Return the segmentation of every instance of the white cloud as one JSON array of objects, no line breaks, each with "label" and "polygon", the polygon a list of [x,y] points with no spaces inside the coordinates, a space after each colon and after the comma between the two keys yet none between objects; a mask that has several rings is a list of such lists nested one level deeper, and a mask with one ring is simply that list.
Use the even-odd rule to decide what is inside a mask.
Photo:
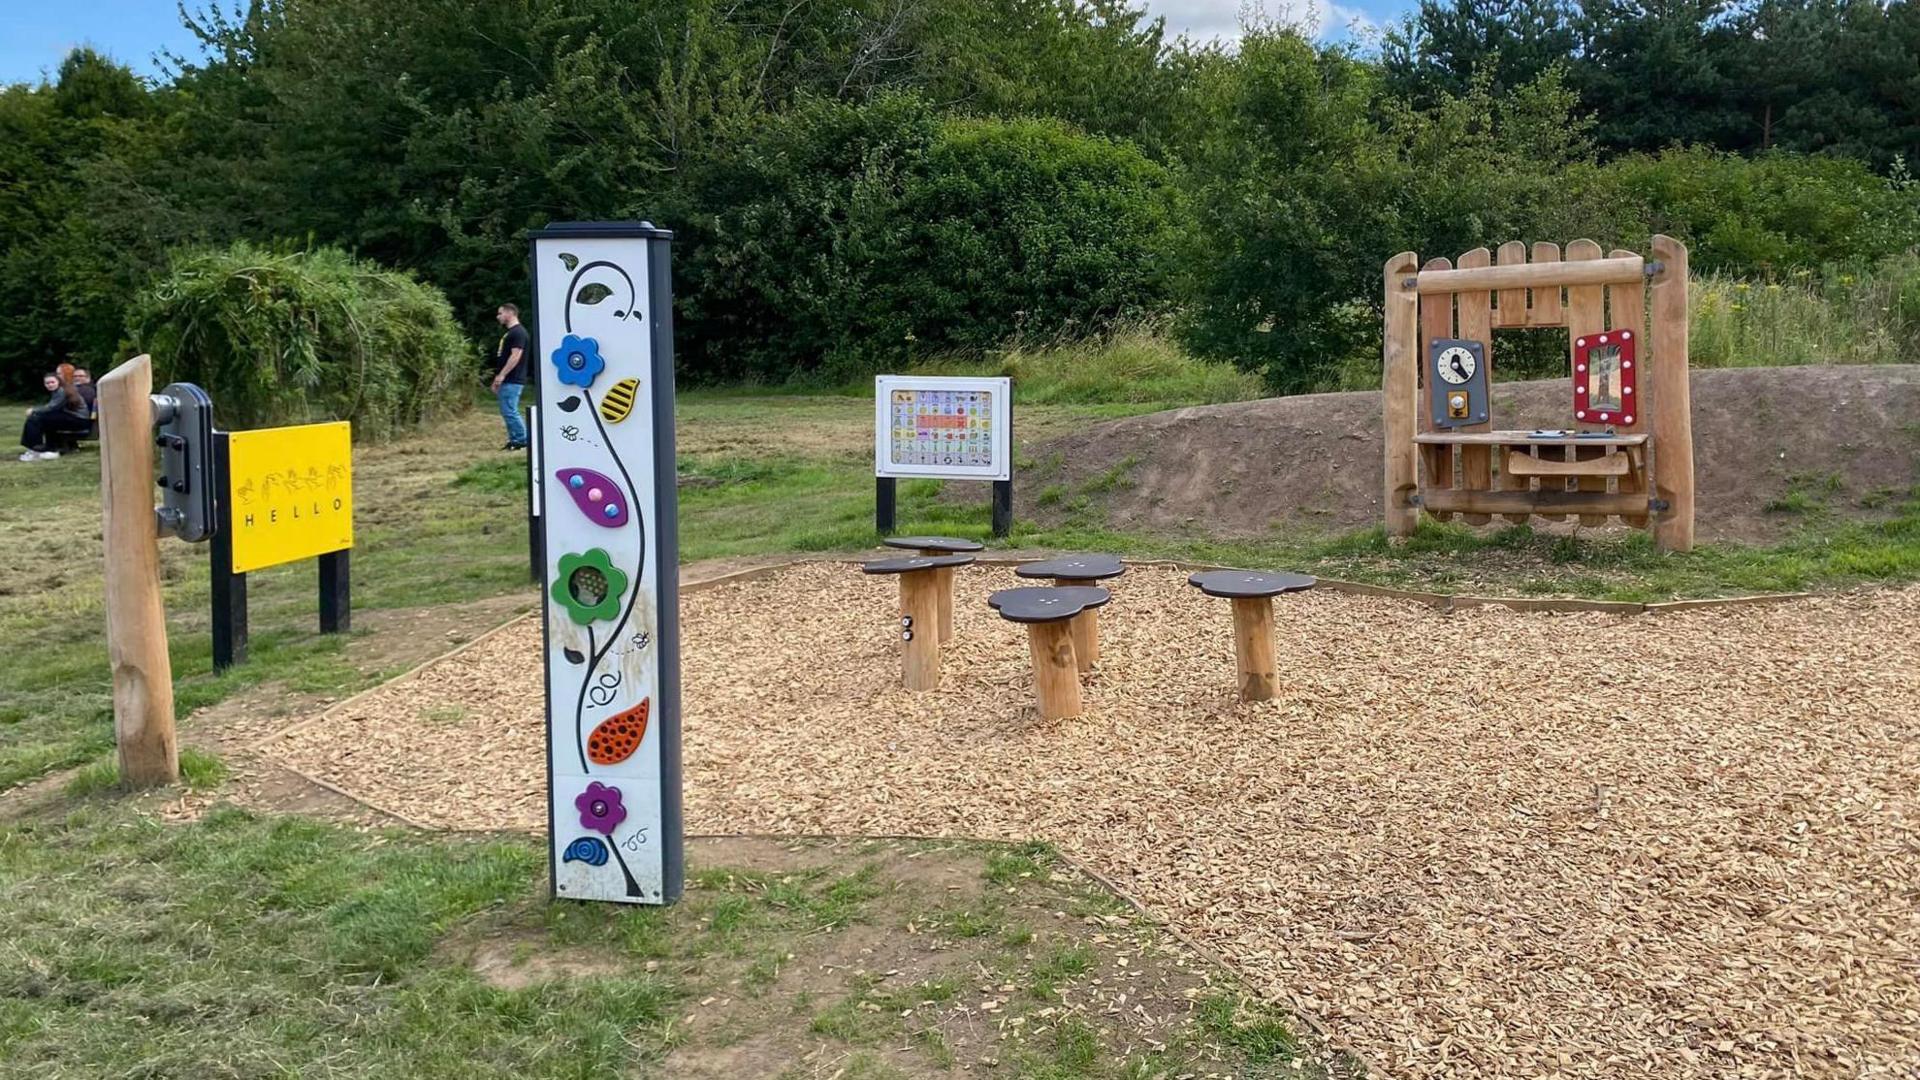
[{"label": "white cloud", "polygon": [[1326,0],[1142,0],[1144,6],[1152,15],[1165,16],[1169,35],[1185,34],[1197,42],[1217,42],[1230,44],[1238,40],[1245,24],[1269,21],[1311,27],[1320,38],[1337,38],[1373,29],[1374,23],[1361,10]]}]

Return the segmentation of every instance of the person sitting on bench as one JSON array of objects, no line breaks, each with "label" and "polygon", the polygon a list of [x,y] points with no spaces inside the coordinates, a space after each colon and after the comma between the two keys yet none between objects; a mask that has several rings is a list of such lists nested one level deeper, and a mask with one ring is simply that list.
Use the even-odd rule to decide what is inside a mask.
[{"label": "person sitting on bench", "polygon": [[52,381],[48,403],[28,412],[20,441],[25,449],[18,459],[24,461],[51,460],[61,455],[48,444],[48,437],[57,433],[88,434],[92,428],[86,399],[75,387],[73,379],[74,367],[70,364],[61,364],[55,374],[42,382]]}]

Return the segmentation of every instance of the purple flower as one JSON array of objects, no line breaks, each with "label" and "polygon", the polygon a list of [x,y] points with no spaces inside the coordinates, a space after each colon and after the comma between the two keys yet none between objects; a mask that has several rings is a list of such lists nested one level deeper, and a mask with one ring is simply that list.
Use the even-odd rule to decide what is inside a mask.
[{"label": "purple flower", "polygon": [[576,806],[580,813],[582,827],[610,836],[628,816],[620,789],[596,781],[590,783],[582,794],[576,797]]},{"label": "purple flower", "polygon": [[602,356],[596,338],[568,334],[551,356],[561,383],[590,388],[607,363]]}]

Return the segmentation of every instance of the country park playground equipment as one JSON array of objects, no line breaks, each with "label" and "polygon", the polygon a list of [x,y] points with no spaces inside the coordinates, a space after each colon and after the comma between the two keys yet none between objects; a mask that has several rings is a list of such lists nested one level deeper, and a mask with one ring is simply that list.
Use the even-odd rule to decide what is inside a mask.
[{"label": "country park playground equipment", "polygon": [[[1384,518],[1389,536],[1409,536],[1422,510],[1442,520],[1527,522],[1534,515],[1600,525],[1615,517],[1633,527],[1651,527],[1660,550],[1687,551],[1694,545],[1694,475],[1688,368],[1688,255],[1678,240],[1656,235],[1648,257],[1622,249],[1605,256],[1593,240],[1576,240],[1562,252],[1550,242],[1527,246],[1517,241],[1501,244],[1496,261],[1484,247],[1461,254],[1457,266],[1440,257],[1421,265],[1413,251],[1388,259],[1384,272]],[[1530,431],[1493,429],[1491,399],[1494,329],[1560,327],[1567,328],[1573,389],[1568,428]]]}]

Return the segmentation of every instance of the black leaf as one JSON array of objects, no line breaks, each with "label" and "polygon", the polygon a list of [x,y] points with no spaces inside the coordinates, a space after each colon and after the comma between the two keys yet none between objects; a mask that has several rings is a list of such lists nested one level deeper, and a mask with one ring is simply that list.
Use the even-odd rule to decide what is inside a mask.
[{"label": "black leaf", "polygon": [[575,298],[576,302],[587,305],[596,305],[613,295],[613,290],[605,284],[595,282],[583,286],[577,293]]},{"label": "black leaf", "polygon": [[559,253],[559,257],[568,271],[572,271],[577,268],[579,260],[573,253]]},{"label": "black leaf", "polygon": [[576,395],[567,398],[559,403],[559,408],[564,412],[570,413],[578,409],[581,403],[581,398]]},{"label": "black leaf", "polygon": [[583,653],[578,650],[571,648],[566,648],[562,651],[565,657],[572,664],[579,664],[584,663],[585,658]]}]

